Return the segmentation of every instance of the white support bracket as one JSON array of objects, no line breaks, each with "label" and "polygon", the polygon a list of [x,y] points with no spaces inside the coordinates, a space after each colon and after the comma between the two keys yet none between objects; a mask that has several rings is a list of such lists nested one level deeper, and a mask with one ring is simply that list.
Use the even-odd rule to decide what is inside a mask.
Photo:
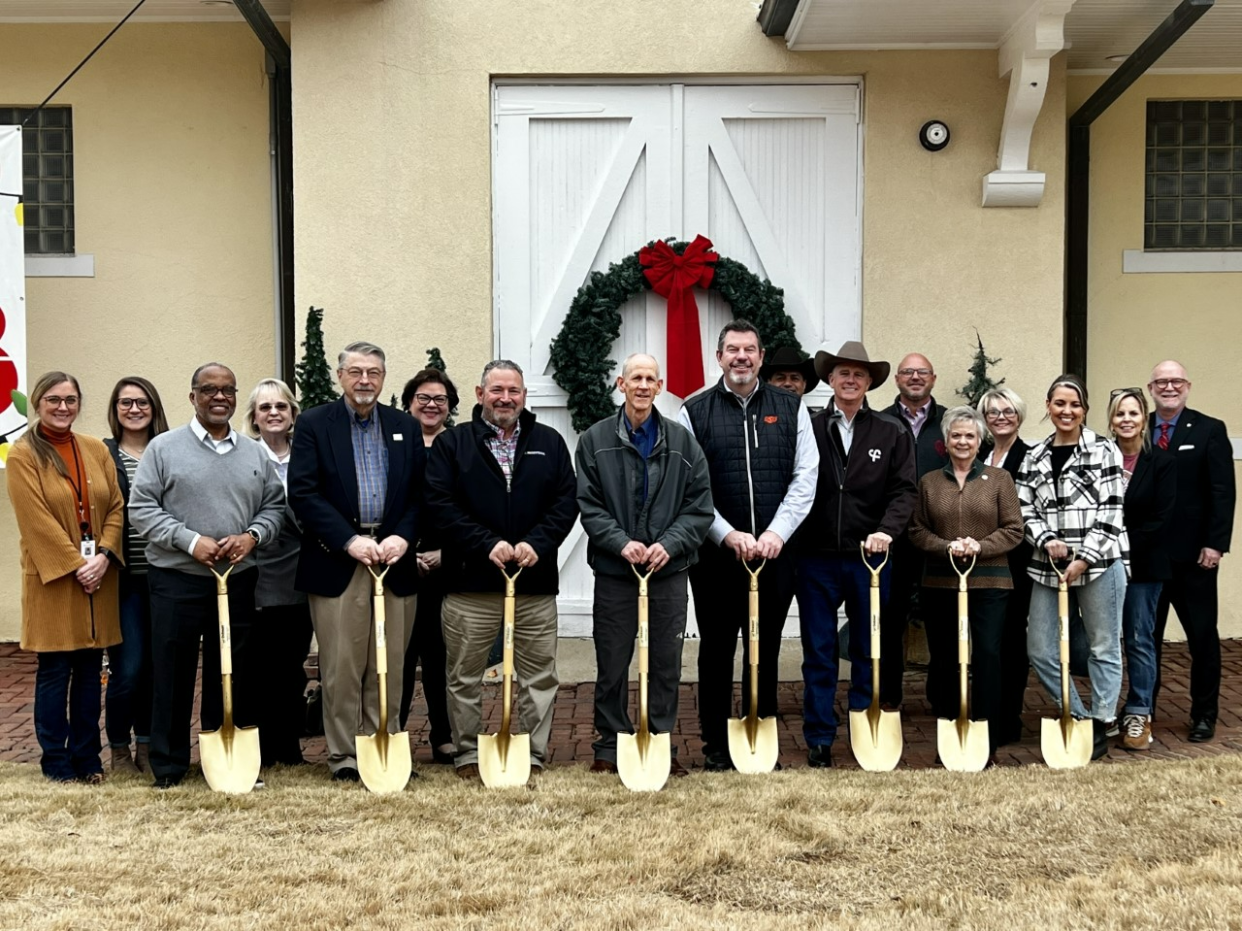
[{"label": "white support bracket", "polygon": [[1036,207],[1041,202],[1045,184],[1045,173],[1029,170],[1031,136],[1045,98],[1051,58],[1066,47],[1064,36],[1064,20],[1076,0],[1038,0],[1013,27],[1002,42],[998,54],[1000,77],[1010,76],[1010,85],[998,152],[998,168],[984,178],[982,204],[986,207]]}]

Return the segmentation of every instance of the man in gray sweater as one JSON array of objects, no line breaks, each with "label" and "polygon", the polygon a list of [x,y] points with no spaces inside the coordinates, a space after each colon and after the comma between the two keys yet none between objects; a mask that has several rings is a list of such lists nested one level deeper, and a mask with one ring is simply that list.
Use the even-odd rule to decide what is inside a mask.
[{"label": "man in gray sweater", "polygon": [[230,564],[229,595],[236,723],[242,727],[256,722],[257,710],[253,703],[255,658],[247,648],[255,615],[254,600],[257,573],[253,549],[277,538],[283,518],[284,492],[276,470],[257,442],[235,432],[229,423],[236,407],[236,380],[232,371],[219,363],[207,363],[193,373],[190,397],[197,416],[186,426],[163,433],[151,440],[137,468],[129,504],[130,523],[147,542],[152,629],[153,683],[150,762],[157,789],[177,786],[188,770],[190,759],[190,725],[199,651],[202,642],[203,689],[200,713],[202,730],[219,729],[223,719],[215,580],[210,567],[222,572]]}]

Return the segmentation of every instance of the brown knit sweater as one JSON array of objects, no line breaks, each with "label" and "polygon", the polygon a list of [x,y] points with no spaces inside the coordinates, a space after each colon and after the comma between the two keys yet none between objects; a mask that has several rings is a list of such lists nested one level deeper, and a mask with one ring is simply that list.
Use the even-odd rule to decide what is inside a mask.
[{"label": "brown knit sweater", "polygon": [[922,585],[932,588],[958,588],[958,575],[949,563],[947,548],[954,539],[971,537],[980,544],[981,549],[967,585],[972,589],[1012,589],[1012,582],[1006,554],[1022,541],[1023,524],[1017,492],[1011,477],[1005,471],[975,462],[963,488],[959,486],[951,463],[924,476],[920,483],[918,501],[909,531],[911,542],[927,554]]}]

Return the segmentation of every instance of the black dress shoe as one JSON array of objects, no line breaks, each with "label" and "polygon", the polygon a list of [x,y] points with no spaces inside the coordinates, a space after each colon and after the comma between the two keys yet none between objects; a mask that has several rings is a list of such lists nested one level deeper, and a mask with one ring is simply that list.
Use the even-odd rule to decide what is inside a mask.
[{"label": "black dress shoe", "polygon": [[181,781],[181,777],[173,776],[162,776],[156,778],[152,788],[159,790],[164,790],[173,788],[179,785]]},{"label": "black dress shoe", "polygon": [[1215,732],[1215,720],[1210,718],[1205,717],[1192,721],[1189,736],[1189,741],[1195,743],[1202,743],[1210,741],[1214,738]]},{"label": "black dress shoe", "polygon": [[344,767],[332,773],[332,780],[340,782],[360,782],[360,775],[357,769],[352,767]]},{"label": "black dress shoe", "polygon": [[1105,722],[1092,718],[1093,734],[1093,749],[1091,757],[1093,761],[1101,758],[1107,754],[1109,749],[1109,741],[1108,732],[1111,722]]},{"label": "black dress shoe", "polygon": [[433,762],[437,764],[450,765],[454,765],[455,758],[453,753],[442,750],[437,747],[432,749]]},{"label": "black dress shoe", "polygon": [[726,772],[735,770],[733,762],[727,751],[719,751],[710,753],[705,756],[704,769],[708,772]]},{"label": "black dress shoe", "polygon": [[831,768],[833,764],[831,756],[831,745],[812,746],[808,751],[808,766],[812,768]]}]

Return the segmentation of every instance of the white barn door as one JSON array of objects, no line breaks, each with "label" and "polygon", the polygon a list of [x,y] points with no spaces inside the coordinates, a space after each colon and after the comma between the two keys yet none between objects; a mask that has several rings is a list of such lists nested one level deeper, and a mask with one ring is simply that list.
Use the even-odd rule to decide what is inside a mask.
[{"label": "white barn door", "polygon": [[[786,304],[804,348],[812,353],[823,344],[833,347],[860,334],[859,87],[854,83],[817,85],[699,86],[695,85],[497,85],[494,89],[493,215],[496,354],[517,361],[526,372],[530,409],[565,436],[572,450],[576,444],[563,391],[553,382],[548,355],[572,299],[592,271],[602,271],[655,238],[708,236],[717,250],[785,289]],[[588,636],[591,628],[592,581],[579,524],[561,551],[561,635]],[[666,343],[665,300],[647,291],[623,308],[622,333],[610,356],[618,363],[633,351],[645,351],[663,360]],[[715,337],[732,312],[714,291],[698,294],[706,380],[716,380]],[[682,400],[666,393],[659,402],[662,413],[674,416]]]}]

